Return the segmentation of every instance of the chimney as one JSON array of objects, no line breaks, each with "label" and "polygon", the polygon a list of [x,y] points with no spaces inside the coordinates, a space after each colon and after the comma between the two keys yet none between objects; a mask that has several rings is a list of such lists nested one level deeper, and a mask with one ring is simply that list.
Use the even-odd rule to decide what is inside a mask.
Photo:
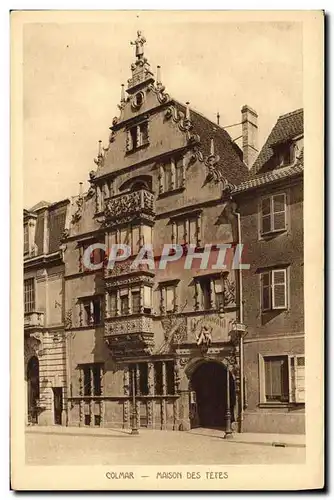
[{"label": "chimney", "polygon": [[258,139],[258,129],[257,122],[258,116],[256,112],[252,108],[247,105],[244,105],[241,110],[242,120],[242,140],[243,160],[248,169],[251,169],[252,165],[253,165],[258,154],[258,147],[257,143]]}]

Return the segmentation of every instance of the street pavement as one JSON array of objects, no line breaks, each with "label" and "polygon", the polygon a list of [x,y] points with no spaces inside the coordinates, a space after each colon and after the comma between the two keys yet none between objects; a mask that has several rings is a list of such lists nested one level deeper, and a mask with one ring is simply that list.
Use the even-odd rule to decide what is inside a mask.
[{"label": "street pavement", "polygon": [[300,444],[283,447],[276,447],[267,442],[249,442],[223,439],[223,433],[218,432],[207,434],[203,432],[185,432],[165,431],[141,429],[138,436],[133,436],[127,430],[101,429],[94,433],[87,431],[83,428],[60,428],[28,428],[25,435],[26,441],[26,463],[30,465],[146,465],[235,464],[288,464],[305,462],[305,447]]}]

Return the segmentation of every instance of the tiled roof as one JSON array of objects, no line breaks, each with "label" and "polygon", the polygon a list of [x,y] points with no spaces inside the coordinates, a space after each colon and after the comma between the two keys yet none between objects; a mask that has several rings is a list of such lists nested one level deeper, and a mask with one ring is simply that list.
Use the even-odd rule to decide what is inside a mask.
[{"label": "tiled roof", "polygon": [[[193,124],[193,132],[199,135],[201,140],[201,149],[205,157],[210,154],[210,146],[211,138],[214,138],[215,154],[219,155],[220,159],[215,168],[226,180],[235,185],[240,183],[249,177],[249,171],[242,159],[242,152],[238,145],[233,142],[228,132],[218,125],[211,121],[203,115],[190,108],[190,119]],[[179,110],[185,113],[186,106],[183,104],[173,99],[173,101]]]},{"label": "tiled roof", "polygon": [[259,172],[264,166],[273,156],[274,153],[273,146],[277,144],[282,143],[299,135],[303,134],[303,108],[297,110],[280,116],[277,121],[254,164],[251,170],[251,176],[252,176]]},{"label": "tiled roof", "polygon": [[298,160],[292,165],[271,171],[266,172],[262,175],[255,176],[243,182],[237,186],[232,190],[232,194],[236,194],[265,185],[272,183],[279,180],[297,175],[303,172],[303,151]]}]

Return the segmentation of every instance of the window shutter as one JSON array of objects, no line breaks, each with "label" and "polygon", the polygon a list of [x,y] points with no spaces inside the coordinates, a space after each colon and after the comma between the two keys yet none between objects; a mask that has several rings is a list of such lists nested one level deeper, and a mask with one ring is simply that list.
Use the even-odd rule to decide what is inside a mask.
[{"label": "window shutter", "polygon": [[263,233],[267,233],[271,231],[271,200],[269,196],[268,198],[266,198],[262,199],[261,204],[261,232]]},{"label": "window shutter", "polygon": [[305,401],[305,357],[303,356],[296,356],[295,359],[295,402],[298,403],[304,403]]},{"label": "window shutter", "polygon": [[270,274],[271,273],[267,272],[261,274],[261,307],[262,311],[270,310],[271,306],[271,298],[270,293],[271,289],[270,284]]},{"label": "window shutter", "polygon": [[265,394],[265,372],[264,359],[262,355],[258,353],[259,373],[259,399],[260,403],[264,403],[266,401]]},{"label": "window shutter", "polygon": [[280,230],[284,230],[286,227],[286,198],[285,194],[276,194],[278,195],[273,195],[272,199],[273,205],[273,209],[272,211],[273,215],[272,230],[276,231]]},{"label": "window shutter", "polygon": [[285,309],[287,306],[287,296],[286,275],[286,269],[281,270],[272,270],[272,305],[273,309]]}]

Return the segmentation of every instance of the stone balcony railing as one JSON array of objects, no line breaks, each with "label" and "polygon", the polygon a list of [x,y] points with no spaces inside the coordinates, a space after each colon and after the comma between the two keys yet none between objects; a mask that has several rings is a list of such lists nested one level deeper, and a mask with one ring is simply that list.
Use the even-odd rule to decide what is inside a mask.
[{"label": "stone balcony railing", "polygon": [[136,216],[145,216],[153,220],[154,216],[154,197],[153,193],[145,189],[141,189],[136,191],[126,193],[122,193],[114,197],[107,199],[105,203],[105,208],[104,212],[106,220],[112,223],[117,221],[117,223],[130,221]]},{"label": "stone balcony railing", "polygon": [[32,311],[24,314],[24,329],[36,329],[43,328],[45,324],[45,316],[43,312]]}]

